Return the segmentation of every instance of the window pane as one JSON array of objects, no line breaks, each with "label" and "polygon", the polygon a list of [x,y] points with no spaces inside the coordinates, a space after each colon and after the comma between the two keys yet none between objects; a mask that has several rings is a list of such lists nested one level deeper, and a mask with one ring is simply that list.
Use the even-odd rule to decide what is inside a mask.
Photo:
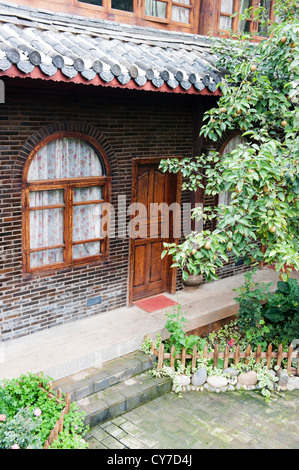
[{"label": "window pane", "polygon": [[49,143],[39,150],[32,162],[29,169],[28,178],[29,181],[40,180],[84,177],[93,176],[99,176],[103,175],[103,170],[100,158],[94,148],[84,141],[80,139],[72,138],[61,138]]},{"label": "window pane", "polygon": [[62,190],[45,190],[41,191],[36,191],[30,192],[29,200],[30,202],[30,207],[45,206],[51,205],[62,204],[64,203],[64,191]]},{"label": "window pane", "polygon": [[126,11],[133,12],[133,0],[112,0],[111,7],[112,5],[112,8],[121,10]]},{"label": "window pane", "polygon": [[102,208],[102,204],[89,204],[81,206],[73,206],[73,241],[77,241],[88,240],[101,237],[101,228]]},{"label": "window pane", "polygon": [[227,30],[232,28],[232,18],[224,16],[220,16],[220,21],[219,25],[221,30]]},{"label": "window pane", "polygon": [[[250,30],[250,21],[248,20],[244,20],[240,19],[239,24],[239,31],[242,32],[249,32]],[[241,0],[240,11],[241,14],[244,14],[246,9],[250,8],[252,5],[252,0]]]},{"label": "window pane", "polygon": [[221,12],[223,13],[227,13],[232,14],[233,12],[233,0],[221,0]]},{"label": "window pane", "polygon": [[252,5],[252,0],[241,0],[240,7],[240,13],[243,14],[244,14],[245,10],[250,8]]},{"label": "window pane", "polygon": [[73,259],[86,258],[84,257],[95,256],[101,254],[101,243],[102,242],[98,241],[96,242],[86,243],[73,246]]},{"label": "window pane", "polygon": [[30,267],[32,268],[59,263],[64,261],[63,256],[63,248],[59,248],[57,249],[53,249],[36,252],[30,254]]},{"label": "window pane", "polygon": [[102,187],[100,186],[94,186],[96,187],[80,188],[74,188],[74,194],[73,198],[75,203],[77,202],[92,201],[101,200],[102,198]]},{"label": "window pane", "polygon": [[102,6],[102,0],[79,0],[79,2],[91,4],[95,5]]},{"label": "window pane", "polygon": [[55,245],[59,245],[64,243],[63,238],[63,230],[64,208],[58,208],[56,209],[45,209],[30,211],[30,249],[45,247],[50,247]]},{"label": "window pane", "polygon": [[145,0],[145,15],[149,16],[153,16],[161,18],[166,18],[166,3],[156,0]]},{"label": "window pane", "polygon": [[172,9],[172,20],[175,21],[186,23],[190,23],[190,10],[186,8],[175,6],[173,6]]},{"label": "window pane", "polygon": [[268,32],[267,21],[268,21],[270,17],[271,5],[271,0],[261,0],[260,5],[265,8],[265,10],[262,15],[261,22],[258,26],[258,34],[261,36],[268,36]]}]

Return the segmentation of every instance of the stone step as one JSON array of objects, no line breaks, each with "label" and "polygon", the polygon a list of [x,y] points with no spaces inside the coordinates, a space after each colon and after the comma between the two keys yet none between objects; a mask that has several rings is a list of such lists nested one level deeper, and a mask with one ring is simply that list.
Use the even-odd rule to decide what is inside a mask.
[{"label": "stone step", "polygon": [[129,379],[135,376],[145,372],[153,367],[156,357],[151,358],[140,350],[106,362],[99,366],[95,366],[61,379],[54,381],[53,386],[56,391],[59,387],[63,393],[70,393],[72,401],[77,401],[103,390],[107,389],[121,382]]},{"label": "stone step", "polygon": [[157,378],[151,377],[145,373],[141,374],[125,380],[104,390],[94,393],[76,401],[81,411],[85,412],[85,424],[91,428],[101,423],[119,416],[128,411],[130,411],[141,405],[169,392],[172,387],[172,381],[169,377]]}]

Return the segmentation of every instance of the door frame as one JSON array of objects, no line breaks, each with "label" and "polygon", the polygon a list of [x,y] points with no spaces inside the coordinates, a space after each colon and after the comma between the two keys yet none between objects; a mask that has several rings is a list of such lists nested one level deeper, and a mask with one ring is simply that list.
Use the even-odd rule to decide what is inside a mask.
[{"label": "door frame", "polygon": [[[171,158],[176,158],[180,159],[184,157],[181,156],[168,156],[141,158],[132,158],[132,181],[131,204],[133,204],[136,202],[137,190],[137,173],[139,165],[158,164],[162,159]],[[133,287],[134,265],[134,256],[132,242],[130,237],[129,258],[129,268],[128,291],[128,306],[133,306]],[[170,268],[170,280],[168,292],[172,294],[176,291],[177,272],[177,268]],[[180,171],[178,174],[177,172],[176,195],[176,202],[180,204],[181,202],[182,175]],[[179,242],[179,238],[174,238],[173,240],[174,244]],[[178,222],[178,216],[176,216],[175,224],[179,223]]]}]

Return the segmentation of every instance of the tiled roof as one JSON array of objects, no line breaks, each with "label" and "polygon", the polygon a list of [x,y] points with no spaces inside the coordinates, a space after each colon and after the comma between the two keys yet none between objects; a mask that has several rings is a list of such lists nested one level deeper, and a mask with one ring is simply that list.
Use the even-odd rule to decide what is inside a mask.
[{"label": "tiled roof", "polygon": [[0,1],[0,72],[6,72],[14,65],[25,76],[37,68],[46,76],[52,78],[59,69],[65,78],[72,79],[79,74],[89,83],[98,75],[107,84],[116,79],[120,87],[132,81],[137,88],[142,88],[148,81],[158,90],[165,84],[172,90],[186,91],[193,87],[194,90],[201,91],[205,89],[212,93],[216,91],[216,85],[221,79],[221,75],[215,68],[216,59],[210,52],[210,40],[205,37],[193,34],[173,32],[116,23],[108,21],[58,13]]}]

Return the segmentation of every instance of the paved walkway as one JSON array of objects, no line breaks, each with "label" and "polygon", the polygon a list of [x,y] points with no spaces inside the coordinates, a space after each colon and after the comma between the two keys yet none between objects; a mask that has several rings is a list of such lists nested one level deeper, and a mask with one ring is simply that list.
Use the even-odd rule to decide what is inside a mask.
[{"label": "paved walkway", "polygon": [[225,392],[218,393],[204,392],[184,392],[181,399],[175,393],[169,393],[135,409],[119,417],[93,428],[90,432],[88,441],[90,449],[219,449],[299,449],[299,389],[291,392],[283,392],[281,397],[266,404],[261,394],[255,391]]}]

